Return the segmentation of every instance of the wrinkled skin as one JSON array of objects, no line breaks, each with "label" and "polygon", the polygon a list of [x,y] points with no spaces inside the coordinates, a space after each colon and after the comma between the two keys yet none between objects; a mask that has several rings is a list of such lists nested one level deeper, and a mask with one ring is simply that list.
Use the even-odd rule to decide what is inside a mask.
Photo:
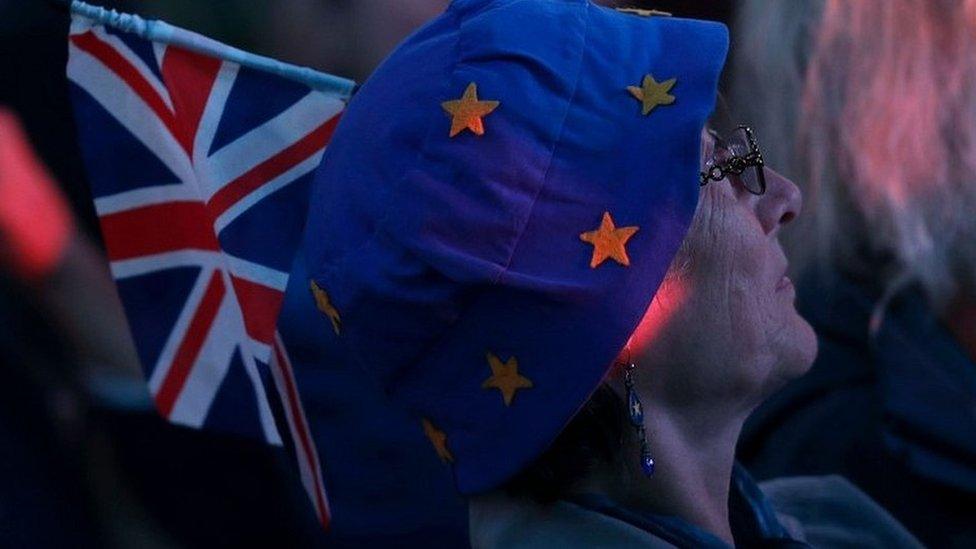
[{"label": "wrinkled skin", "polygon": [[[703,187],[692,227],[664,282],[628,347],[638,367],[640,392],[650,400],[679,407],[704,407],[725,413],[751,410],[769,394],[808,369],[816,356],[817,342],[811,327],[794,309],[795,290],[786,273],[788,263],[779,242],[779,232],[801,212],[802,199],[797,185],[766,167],[767,192],[761,196],[750,195],[733,177]],[[703,156],[709,156],[713,137],[703,134]]]}]

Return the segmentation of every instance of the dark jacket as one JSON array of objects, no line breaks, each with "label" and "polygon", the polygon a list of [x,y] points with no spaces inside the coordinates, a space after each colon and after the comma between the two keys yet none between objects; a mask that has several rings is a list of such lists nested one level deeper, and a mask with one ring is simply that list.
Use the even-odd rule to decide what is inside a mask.
[{"label": "dark jacket", "polygon": [[[783,478],[756,485],[745,470],[737,466],[733,473],[729,505],[731,527],[737,547],[786,549],[851,547],[888,549],[921,547],[916,539],[874,502],[848,482],[838,476]],[[707,532],[679,518],[640,511],[618,505],[604,496],[593,494],[579,496],[547,505],[508,496],[502,490],[472,499],[470,509],[471,546],[475,549],[514,548],[551,549],[644,547],[648,548],[731,549],[729,545]]]},{"label": "dark jacket", "polygon": [[799,291],[798,307],[818,333],[820,352],[811,372],[773,397],[753,415],[739,443],[740,458],[759,479],[793,475],[843,474],[886,508],[925,543],[935,547],[976,547],[976,367],[929,309],[919,288],[908,288],[893,298],[875,335],[869,333],[870,316],[880,298],[880,292],[868,282],[847,276],[824,279],[807,278]]}]

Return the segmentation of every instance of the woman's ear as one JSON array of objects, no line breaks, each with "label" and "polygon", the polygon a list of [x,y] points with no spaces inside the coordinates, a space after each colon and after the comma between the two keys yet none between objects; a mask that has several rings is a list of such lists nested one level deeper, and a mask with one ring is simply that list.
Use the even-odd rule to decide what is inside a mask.
[{"label": "woman's ear", "polygon": [[612,379],[624,374],[622,373],[633,363],[635,358],[631,350],[631,344],[635,336],[630,336],[627,342],[617,355],[617,358],[613,359],[613,364],[607,374],[607,379]]},{"label": "woman's ear", "polygon": [[607,383],[612,384],[617,380],[622,379],[628,366],[633,363],[635,358],[631,351],[631,344],[632,336],[614,360],[605,377]]},{"label": "woman's ear", "polygon": [[631,336],[616,358],[614,364],[614,369],[625,368],[634,362],[634,356],[632,353],[632,345],[634,336],[632,334]]}]

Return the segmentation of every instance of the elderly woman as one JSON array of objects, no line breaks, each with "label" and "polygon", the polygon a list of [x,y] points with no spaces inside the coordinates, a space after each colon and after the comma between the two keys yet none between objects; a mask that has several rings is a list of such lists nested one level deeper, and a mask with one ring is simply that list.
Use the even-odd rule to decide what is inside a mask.
[{"label": "elderly woman", "polygon": [[439,457],[452,469],[459,491],[471,499],[471,543],[477,547],[747,546],[855,543],[867,546],[915,546],[915,541],[870,500],[837,478],[781,481],[766,495],[734,461],[735,444],[745,417],[768,393],[807,370],[817,352],[813,331],[796,312],[778,232],[801,211],[797,186],[764,166],[757,139],[748,129],[705,133],[727,47],[727,30],[719,24],[670,18],[656,12],[612,10],[584,0],[458,0],[394,52],[353,99],[316,176],[306,236],[311,289],[336,349],[371,375],[393,401],[411,411]]},{"label": "elderly woman", "polygon": [[739,30],[744,51],[732,75],[741,108],[764,106],[749,116],[764,136],[777,136],[766,159],[781,158],[784,168],[806,184],[814,197],[800,241],[787,248],[801,264],[798,306],[820,335],[820,354],[809,376],[787,387],[755,415],[740,446],[746,463],[762,476],[835,473],[844,475],[879,501],[925,542],[933,546],[973,546],[976,541],[976,257],[976,0],[923,0],[792,2],[755,1],[743,3]]}]

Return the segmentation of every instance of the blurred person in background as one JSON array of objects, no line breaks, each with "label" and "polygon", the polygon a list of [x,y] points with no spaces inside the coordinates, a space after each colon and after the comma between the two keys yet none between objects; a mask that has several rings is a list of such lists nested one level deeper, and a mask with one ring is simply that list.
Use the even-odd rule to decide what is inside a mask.
[{"label": "blurred person in background", "polygon": [[[271,33],[256,38],[261,41],[260,48],[290,62],[307,65],[362,82],[402,39],[441,12],[450,4],[450,0],[279,0],[267,12]],[[672,13],[676,16],[715,20],[728,23],[732,13],[732,2],[728,0],[596,0],[595,3],[617,7],[640,8],[654,8]]]},{"label": "blurred person in background", "polygon": [[788,242],[791,259],[800,265],[799,308],[820,335],[820,354],[810,374],[789,386],[754,415],[740,444],[740,455],[758,476],[840,473],[857,483],[932,547],[972,547],[976,542],[976,0],[831,0],[812,2],[749,0],[741,6],[735,31],[738,55],[733,65],[733,102],[764,135],[773,136],[767,156],[805,187],[810,216]]},{"label": "blurred person in background", "polygon": [[403,38],[442,11],[449,4],[449,0],[280,0],[270,14],[270,34],[266,48],[275,52],[277,57],[300,64],[312,66],[362,82],[380,62]]},{"label": "blurred person in background", "polygon": [[100,537],[93,519],[91,495],[84,479],[82,420],[84,403],[77,398],[82,383],[75,368],[66,367],[67,352],[54,331],[44,329],[48,319],[44,313],[67,312],[66,324],[75,324],[77,311],[66,311],[57,302],[66,297],[61,290],[64,274],[86,270],[66,266],[86,263],[69,209],[45,171],[34,158],[18,121],[7,109],[0,109],[0,316],[3,326],[0,343],[3,354],[0,370],[0,541],[5,546],[25,545],[94,547]]}]

